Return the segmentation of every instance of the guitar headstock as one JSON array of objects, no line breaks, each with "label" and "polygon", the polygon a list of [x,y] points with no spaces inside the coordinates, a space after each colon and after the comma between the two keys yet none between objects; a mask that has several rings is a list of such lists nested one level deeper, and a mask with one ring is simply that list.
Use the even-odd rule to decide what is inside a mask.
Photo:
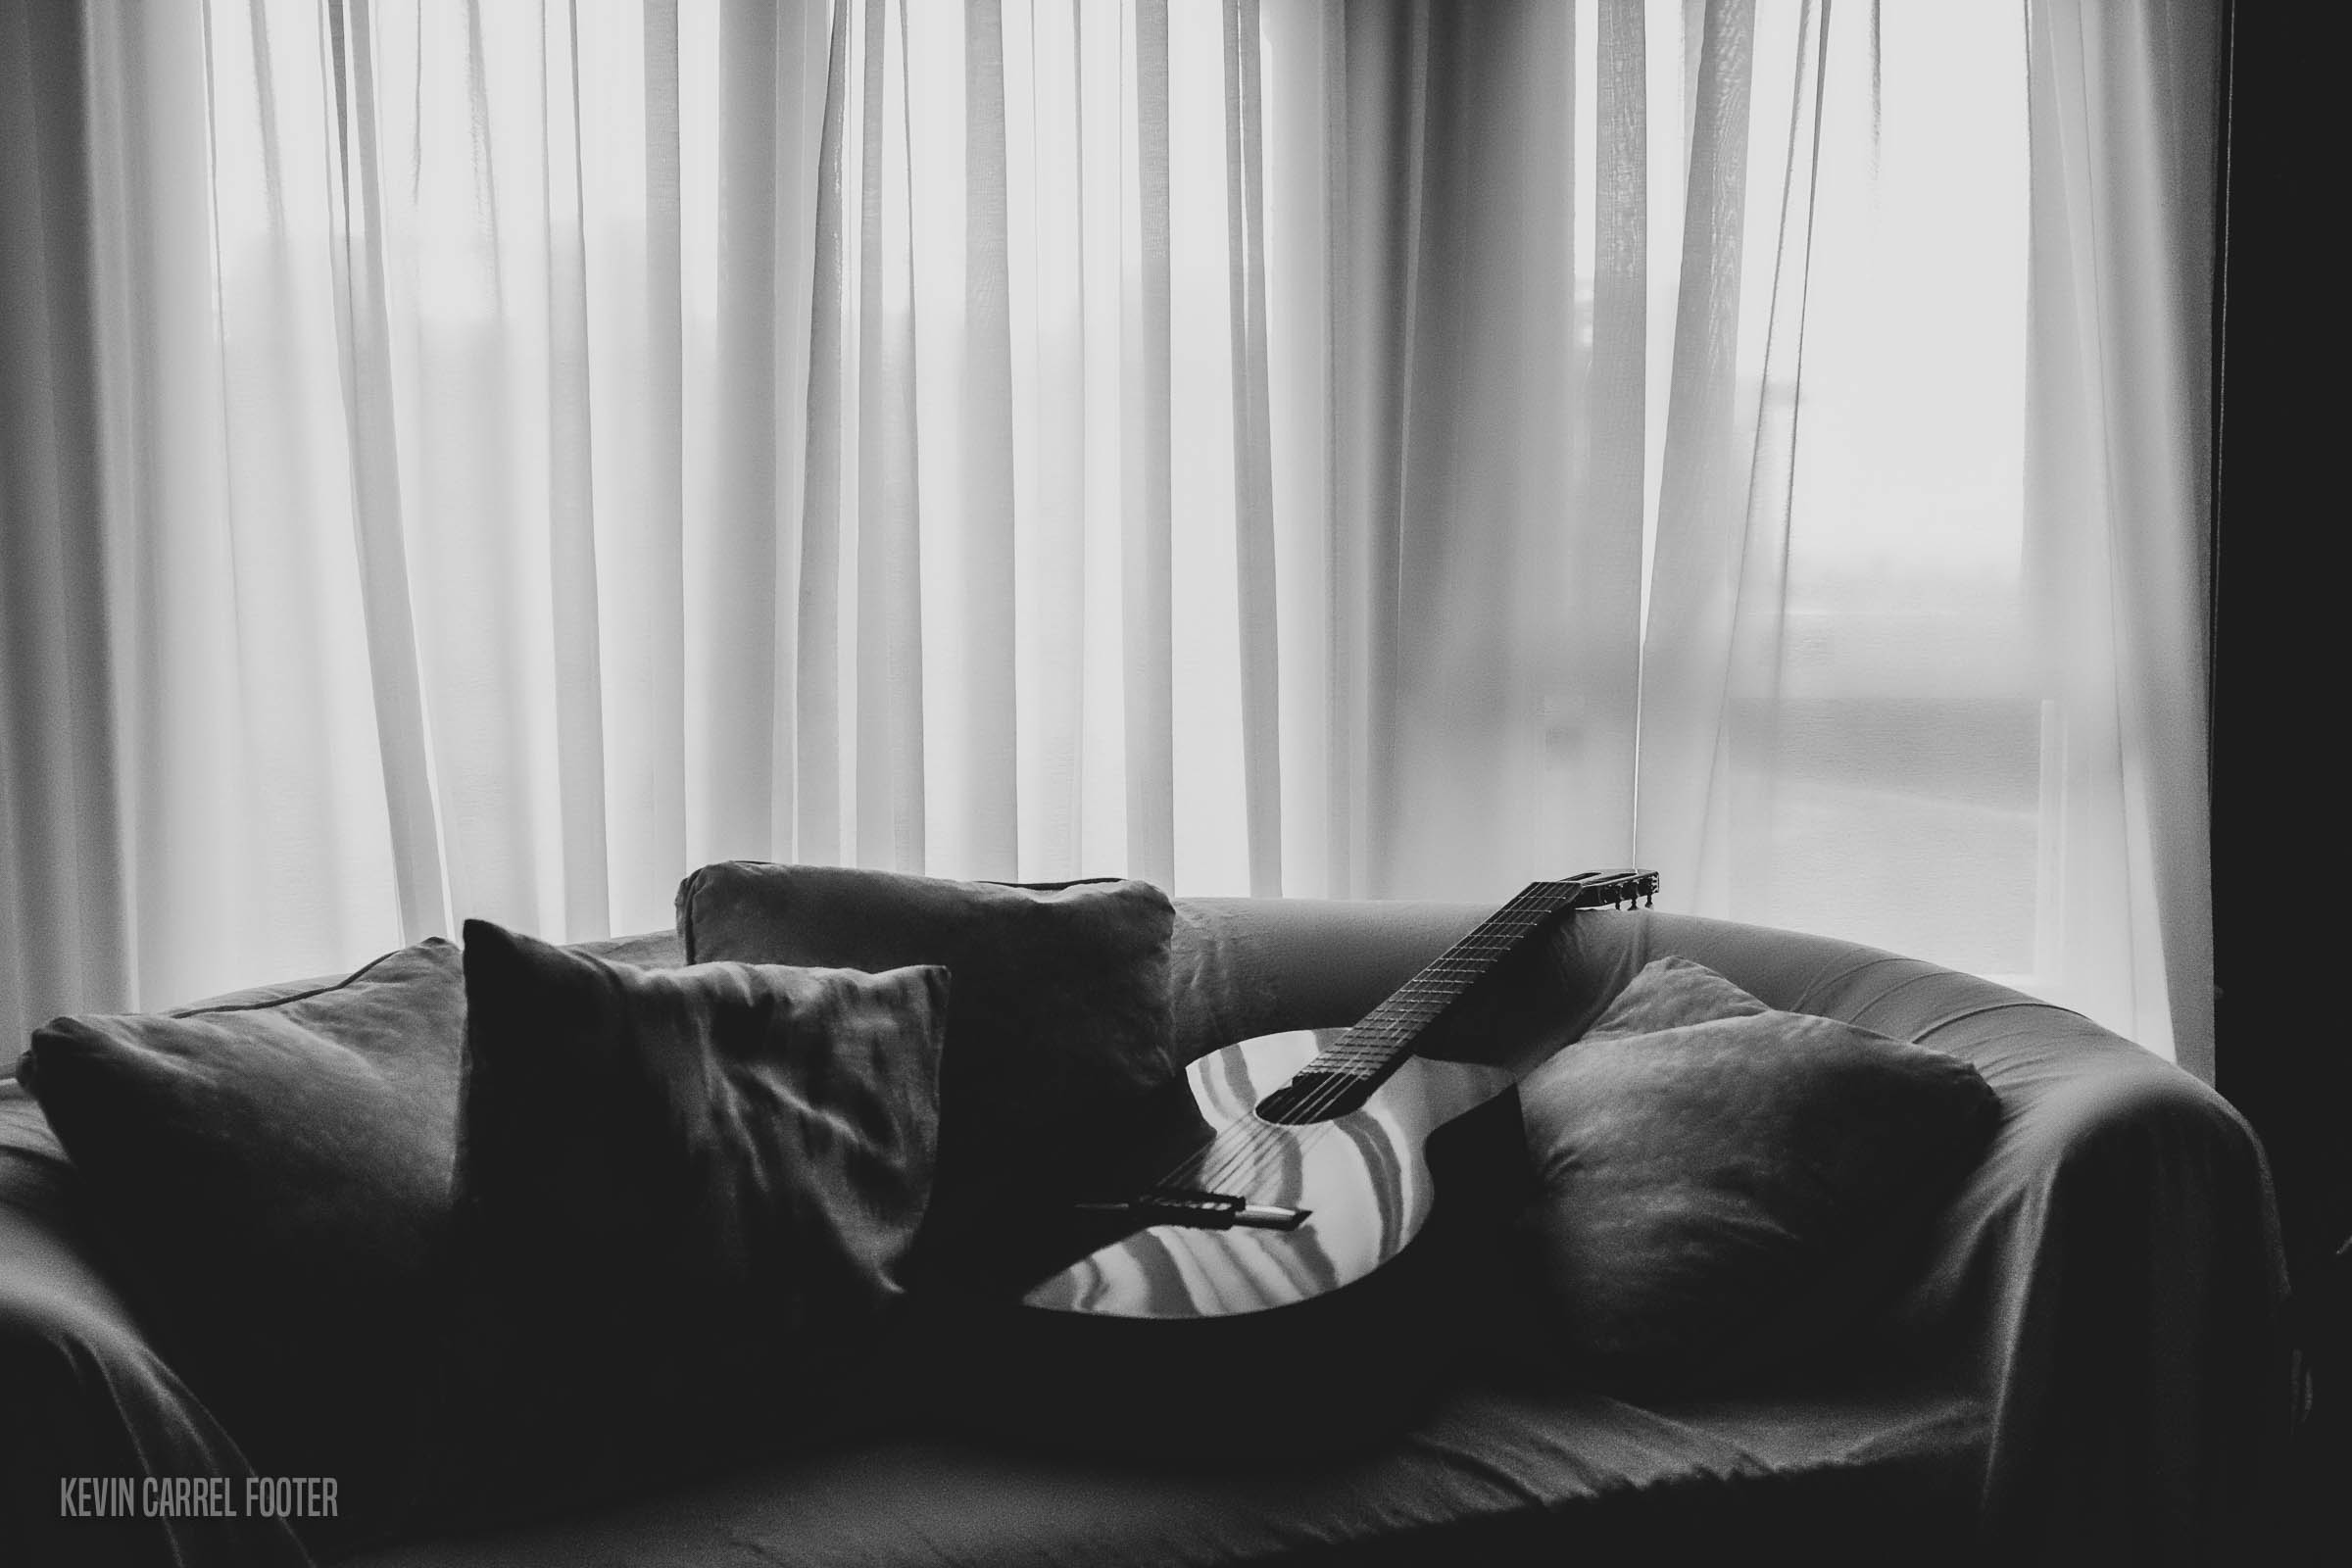
[{"label": "guitar headstock", "polygon": [[1564,909],[1634,906],[1639,903],[1652,903],[1660,880],[1654,870],[1632,868],[1614,868],[1585,871],[1556,885],[1569,896],[1559,906]]}]

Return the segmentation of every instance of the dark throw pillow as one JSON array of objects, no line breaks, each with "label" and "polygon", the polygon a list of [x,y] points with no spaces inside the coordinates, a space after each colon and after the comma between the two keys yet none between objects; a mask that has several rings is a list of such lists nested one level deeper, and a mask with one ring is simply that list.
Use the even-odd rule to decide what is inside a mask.
[{"label": "dark throw pillow", "polygon": [[457,1513],[504,1510],[672,1471],[752,1442],[809,1433],[837,1415],[847,1377],[900,1288],[897,1270],[931,1191],[940,1048],[950,978],[935,965],[879,973],[719,962],[651,970],[606,961],[469,920],[464,933],[467,1016],[456,1180],[458,1308],[440,1502]]},{"label": "dark throw pillow", "polygon": [[1761,1376],[1803,1359],[1845,1335],[1883,1295],[1901,1242],[1980,1158],[2000,1118],[1996,1097],[1972,1064],[1843,1022],[1773,1009],[1704,966],[1670,956],[1644,967],[1584,1038],[1532,1072],[1520,1085],[1523,1119],[1540,1189],[1523,1219],[1548,1342],[1582,1380],[1625,1392],[1695,1392]]},{"label": "dark throw pillow", "polygon": [[338,1478],[337,1518],[302,1524],[315,1541],[368,1536],[400,1508],[421,1405],[414,1396],[432,1361],[436,1260],[448,1220],[465,999],[458,948],[438,939],[386,956],[337,984],[270,1002],[163,1014],[62,1017],[36,1031],[17,1075],[38,1101],[152,1309],[165,1353],[236,1439],[259,1473]]},{"label": "dark throw pillow", "polygon": [[956,1253],[987,1249],[992,1205],[1016,1194],[1022,1202],[1088,1162],[1071,1149],[1092,1127],[1115,1126],[1119,1108],[1177,1076],[1169,1033],[1169,951],[1174,909],[1164,892],[1143,881],[1108,880],[1031,886],[960,881],[849,868],[737,861],[709,865],[686,878],[677,895],[677,927],[690,961],[728,960],[887,969],[911,964],[944,964],[954,977],[942,1069],[942,1126],[936,1220],[925,1236],[930,1256],[954,1273]]}]

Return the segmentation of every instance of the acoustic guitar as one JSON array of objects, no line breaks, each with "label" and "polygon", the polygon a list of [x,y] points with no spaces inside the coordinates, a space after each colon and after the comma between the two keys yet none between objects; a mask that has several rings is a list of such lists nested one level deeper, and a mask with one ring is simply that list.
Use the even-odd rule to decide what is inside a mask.
[{"label": "acoustic guitar", "polygon": [[999,1301],[1017,1298],[1020,1311],[962,1313],[944,1366],[963,1406],[989,1410],[991,1426],[1144,1451],[1290,1452],[1371,1435],[1405,1414],[1446,1358],[1436,1342],[1465,1327],[1459,1315],[1492,1298],[1498,1239],[1524,1193],[1526,1165],[1514,1085],[1524,1069],[1419,1054],[1417,1048],[1481,979],[1567,911],[1654,899],[1656,873],[1627,868],[1531,884],[1350,1028],[1266,1035],[1210,1054],[1114,1128],[1099,1130],[1086,1196],[1007,1228],[991,1268]]}]

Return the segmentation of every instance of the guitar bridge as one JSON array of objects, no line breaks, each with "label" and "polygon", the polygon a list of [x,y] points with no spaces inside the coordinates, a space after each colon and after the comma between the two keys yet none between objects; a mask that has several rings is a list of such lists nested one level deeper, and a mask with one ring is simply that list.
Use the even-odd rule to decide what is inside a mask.
[{"label": "guitar bridge", "polygon": [[1170,1187],[1151,1187],[1130,1199],[1099,1202],[1082,1202],[1077,1206],[1089,1212],[1121,1214],[1151,1224],[1173,1224],[1203,1229],[1227,1229],[1237,1227],[1293,1230],[1312,1211],[1286,1205],[1250,1203],[1240,1196]]}]

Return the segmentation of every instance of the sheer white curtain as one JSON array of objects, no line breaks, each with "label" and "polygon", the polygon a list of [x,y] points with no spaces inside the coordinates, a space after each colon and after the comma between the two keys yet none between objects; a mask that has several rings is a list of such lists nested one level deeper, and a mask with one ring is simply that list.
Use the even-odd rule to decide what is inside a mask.
[{"label": "sheer white curtain", "polygon": [[[1702,909],[1852,936],[1992,974],[2073,1006],[2210,1075],[2212,1044],[2206,708],[2210,318],[2218,7],[2039,0],[2024,7],[1757,7],[1748,43],[1727,24],[1725,58],[1752,47],[1748,117],[1693,118],[1690,212],[1712,226],[1686,262],[1642,686],[1641,851]],[[1723,104],[1740,89],[1701,55],[1700,103]],[[1762,68],[1791,32],[1802,38],[1795,79]]]},{"label": "sheer white curtain", "polygon": [[685,869],[737,854],[1034,879],[1128,871],[1191,892],[1492,897],[1587,863],[1654,863],[1673,906],[1835,932],[2021,980],[2193,1061],[2206,1024],[2198,460],[2204,427],[2198,157],[2210,155],[2210,8],[1507,0],[1456,5],[1053,0],[581,0],[137,6],[116,0],[69,34],[27,23],[8,169],[11,320],[0,1010],[10,1041],[53,1010],[170,1004],[233,984],[341,966],[480,913],[562,939],[661,926]]}]

